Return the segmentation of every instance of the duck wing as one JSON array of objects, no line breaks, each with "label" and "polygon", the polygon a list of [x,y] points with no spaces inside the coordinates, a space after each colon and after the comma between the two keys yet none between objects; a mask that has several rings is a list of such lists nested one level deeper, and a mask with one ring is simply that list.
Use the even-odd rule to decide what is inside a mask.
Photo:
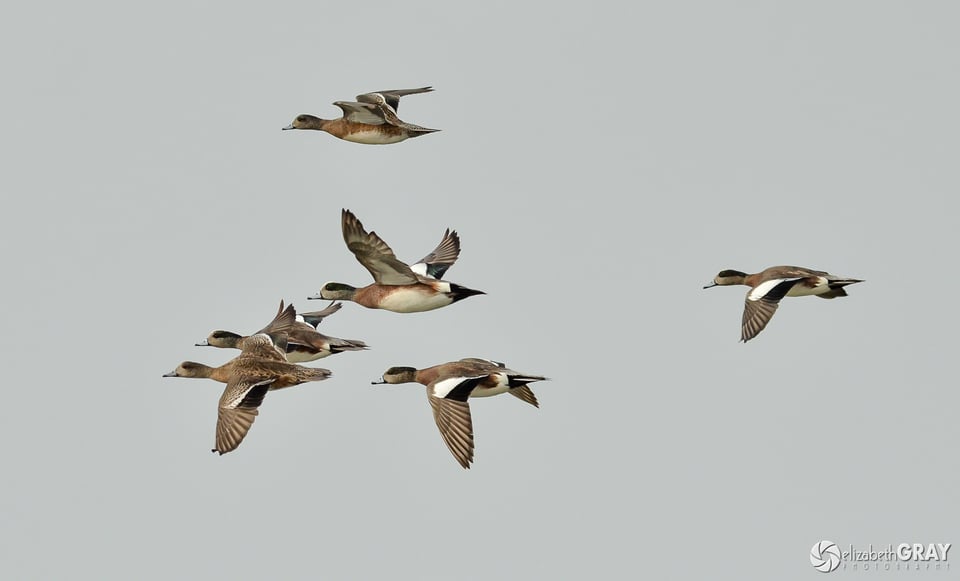
[{"label": "duck wing", "polygon": [[330,305],[322,310],[298,314],[297,321],[301,320],[316,329],[325,318],[339,311],[342,307],[342,303],[338,302],[334,302]]},{"label": "duck wing", "polygon": [[381,125],[387,122],[384,116],[382,108],[374,104],[343,101],[337,101],[332,103],[343,111],[343,118],[348,121],[370,125]]},{"label": "duck wing", "polygon": [[494,368],[499,368],[499,370],[505,370],[506,368],[505,363],[483,358],[464,358],[459,361],[462,363],[474,365],[476,369],[482,369],[486,370]]},{"label": "duck wing", "polygon": [[389,246],[374,232],[367,232],[361,223],[351,211],[344,209],[342,213],[342,231],[344,240],[348,248],[362,265],[369,271],[376,283],[384,285],[405,285],[416,284],[420,282],[417,276],[408,265],[399,260]]},{"label": "duck wing", "polygon": [[769,322],[779,306],[779,302],[790,290],[794,285],[803,280],[809,275],[805,274],[796,278],[774,279],[765,281],[749,291],[746,297],[742,320],[741,341],[746,342],[753,338],[762,331]]},{"label": "duck wing", "polygon": [[449,268],[458,259],[460,251],[460,240],[457,232],[447,229],[441,241],[435,249],[410,267],[413,271],[419,275],[436,279],[441,279]]},{"label": "duck wing", "polygon": [[267,334],[277,348],[279,352],[284,353],[288,333],[295,327],[298,316],[293,305],[284,306],[284,301],[281,299],[277,314],[273,320],[255,334]]},{"label": "duck wing", "polygon": [[472,377],[451,377],[436,380],[427,386],[427,392],[436,424],[446,445],[460,465],[464,468],[469,468],[474,455],[474,439],[470,409],[467,400],[470,394],[480,382],[488,376],[484,374]]},{"label": "duck wing", "polygon": [[388,124],[405,130],[411,132],[417,133],[428,132],[435,132],[440,130],[427,128],[415,124],[404,122],[397,116],[396,111],[388,104],[379,102],[374,106],[379,108],[378,114],[383,117],[384,121]]},{"label": "duck wing", "polygon": [[211,450],[221,455],[236,449],[245,437],[258,414],[258,409],[275,378],[255,380],[247,378],[237,378],[229,381],[221,397],[218,408],[218,419],[216,429],[215,448]]},{"label": "duck wing", "polygon": [[363,103],[377,103],[375,95],[380,94],[385,101],[394,111],[398,110],[400,99],[403,96],[431,92],[435,89],[429,86],[413,89],[397,89],[374,91],[356,96],[356,100]]},{"label": "duck wing", "polygon": [[244,341],[243,350],[237,358],[252,358],[286,362],[286,357],[285,353],[286,345],[286,333],[283,334],[282,347],[278,346],[271,338],[268,334],[262,333],[250,336]]},{"label": "duck wing", "polygon": [[474,456],[474,441],[469,403],[429,396],[436,424],[446,445],[457,461],[464,468],[469,469]]}]

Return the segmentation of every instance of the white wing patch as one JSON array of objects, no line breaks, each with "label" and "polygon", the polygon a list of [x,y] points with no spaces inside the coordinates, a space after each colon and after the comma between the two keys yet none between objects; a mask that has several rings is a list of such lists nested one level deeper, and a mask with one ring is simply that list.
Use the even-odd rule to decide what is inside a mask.
[{"label": "white wing patch", "polygon": [[427,277],[427,263],[417,263],[410,266],[411,270],[415,273],[423,277]]},{"label": "white wing patch", "polygon": [[444,379],[434,383],[431,387],[431,393],[434,397],[443,398],[447,397],[448,394],[465,381],[484,376],[467,377],[453,377]]},{"label": "white wing patch", "polygon": [[764,282],[751,290],[747,295],[747,299],[753,301],[761,300],[763,298],[777,286],[782,283],[792,280],[800,280],[800,278],[795,278],[791,279],[772,279]]}]

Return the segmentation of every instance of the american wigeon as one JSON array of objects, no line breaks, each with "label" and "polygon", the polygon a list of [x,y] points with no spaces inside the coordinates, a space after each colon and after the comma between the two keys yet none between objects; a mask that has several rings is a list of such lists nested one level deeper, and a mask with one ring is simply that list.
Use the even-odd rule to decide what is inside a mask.
[{"label": "american wigeon", "polygon": [[304,129],[324,131],[341,139],[362,144],[391,144],[422,135],[439,131],[404,122],[396,114],[401,96],[433,91],[432,87],[423,87],[416,89],[408,89],[379,91],[357,95],[357,102],[337,101],[332,103],[344,112],[341,118],[329,120],[306,114],[299,115],[283,130]]},{"label": "american wigeon", "polygon": [[774,266],[766,269],[759,273],[749,274],[734,270],[724,270],[718,273],[711,284],[704,286],[705,290],[714,286],[745,285],[752,287],[747,293],[742,320],[741,341],[746,342],[753,338],[763,330],[777,309],[781,299],[786,296],[817,296],[827,299],[846,296],[845,286],[861,282],[864,280],[834,276],[828,273],[795,266]]},{"label": "american wigeon", "polygon": [[375,283],[359,289],[343,283],[328,282],[322,286],[320,292],[308,299],[348,300],[369,308],[379,308],[401,313],[420,312],[441,308],[468,297],[485,293],[439,279],[457,259],[460,250],[458,233],[448,229],[440,243],[430,254],[411,266],[397,259],[391,248],[374,232],[367,232],[353,213],[345,208],[342,212],[342,231],[347,247],[374,278]]},{"label": "american wigeon", "polygon": [[258,414],[258,410],[267,392],[308,382],[324,380],[332,374],[326,369],[304,367],[287,362],[268,334],[256,334],[245,339],[242,353],[222,366],[214,367],[190,361],[183,362],[173,371],[162,376],[169,377],[207,378],[227,384],[219,401],[214,452],[224,454],[237,448],[244,438]]},{"label": "american wigeon", "polygon": [[448,448],[463,468],[470,468],[474,453],[474,438],[468,397],[486,397],[508,393],[534,406],[539,407],[537,399],[527,384],[547,379],[542,376],[520,373],[509,369],[502,363],[476,358],[467,358],[419,370],[412,367],[390,367],[375,384],[398,384],[416,382],[426,386],[428,399],[432,408],[435,421]]},{"label": "american wigeon", "polygon": [[[273,337],[280,335],[284,337],[281,347],[285,354],[287,361],[291,363],[301,363],[315,360],[346,351],[355,351],[369,349],[363,341],[344,339],[327,336],[317,331],[316,327],[324,318],[337,311],[343,306],[339,303],[334,303],[321,311],[297,314],[294,321],[288,321],[282,316],[285,310],[282,299],[276,319],[256,333],[265,333]],[[195,344],[199,346],[211,346],[221,348],[237,348],[242,349],[248,337],[230,331],[214,330],[202,341]],[[293,304],[286,308],[293,310]]]},{"label": "american wigeon", "polygon": [[[288,334],[294,327],[299,316],[296,311],[294,305],[284,306],[285,301],[281,300],[279,309],[273,320],[266,326],[252,335],[265,334],[269,335],[275,347],[284,353]],[[248,336],[243,336],[229,331],[215,330],[209,334],[207,338],[195,344],[197,346],[214,346],[224,348],[232,348],[243,349]]]}]

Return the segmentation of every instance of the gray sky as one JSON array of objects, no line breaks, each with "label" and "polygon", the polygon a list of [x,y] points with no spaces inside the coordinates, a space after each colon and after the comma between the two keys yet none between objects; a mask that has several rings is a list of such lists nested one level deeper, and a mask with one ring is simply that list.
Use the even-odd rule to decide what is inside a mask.
[{"label": "gray sky", "polygon": [[[0,518],[0,572],[4,578],[69,579],[273,578],[302,579],[818,578],[807,553],[822,538],[846,545],[959,542],[955,303],[946,296],[956,286],[960,39],[956,4],[862,1],[549,4],[412,2],[351,5],[301,2],[256,9],[169,2],[146,9],[122,3],[66,3],[10,9],[0,24],[0,57],[4,72],[0,233],[6,269],[2,308],[8,381],[0,423],[4,462]],[[404,259],[415,260],[434,247],[447,226],[461,232],[463,252],[446,279],[490,293],[437,311],[406,316],[347,304],[320,329],[373,347],[312,363],[333,370],[332,379],[269,395],[249,436],[235,453],[211,455],[219,383],[160,378],[185,358],[219,365],[237,353],[192,346],[214,328],[252,332],[270,320],[281,297],[308,311],[325,305],[303,300],[329,280],[365,285],[370,277],[344,246],[338,226],[341,207],[350,208]],[[535,385],[540,411],[505,396],[473,402],[476,460],[472,471],[460,469],[438,436],[422,386],[370,386],[389,365],[427,366],[467,356],[489,357],[553,380]],[[791,263],[867,280],[842,300],[787,299],[767,329],[747,346],[738,343],[744,287],[701,289],[720,269],[758,270]],[[333,102],[370,90],[426,86],[437,92],[403,99],[401,119],[444,131],[389,147],[362,146],[314,132],[280,132],[298,113],[337,116]]]}]

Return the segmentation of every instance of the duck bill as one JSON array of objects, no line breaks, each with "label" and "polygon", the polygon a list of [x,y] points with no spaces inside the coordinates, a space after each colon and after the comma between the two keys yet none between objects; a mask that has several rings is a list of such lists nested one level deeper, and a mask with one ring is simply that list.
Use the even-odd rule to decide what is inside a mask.
[{"label": "duck bill", "polygon": [[714,287],[714,286],[718,286],[717,283],[713,282],[703,287],[703,289],[706,289]]},{"label": "duck bill", "polygon": [[195,343],[195,346],[210,346],[206,338],[200,342]]},{"label": "duck bill", "polygon": [[162,377],[178,377],[176,370],[169,372],[162,375]]},{"label": "duck bill", "polygon": [[323,298],[319,292],[315,294],[307,297],[307,300],[322,300]]},{"label": "duck bill", "polygon": [[281,128],[283,129],[281,130],[292,130],[296,128],[292,125],[294,124],[291,124]]}]

